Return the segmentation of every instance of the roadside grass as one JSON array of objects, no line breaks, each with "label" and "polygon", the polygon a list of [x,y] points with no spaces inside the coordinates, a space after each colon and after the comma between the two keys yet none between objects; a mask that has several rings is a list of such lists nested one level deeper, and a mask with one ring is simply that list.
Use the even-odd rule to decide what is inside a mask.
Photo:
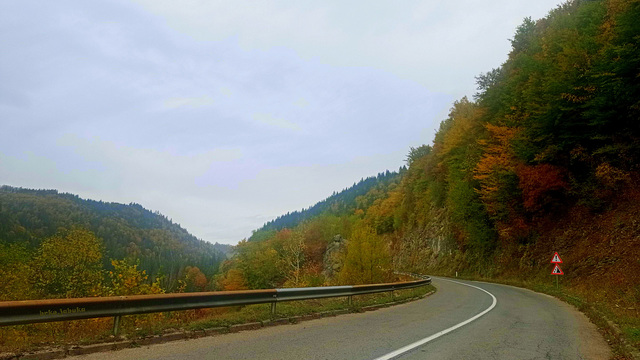
[{"label": "roadside grass", "polygon": [[[337,310],[346,310],[357,313],[367,306],[378,305],[420,297],[436,289],[429,285],[411,289],[394,291],[392,296],[390,292],[353,296],[351,307],[345,297],[295,301],[278,303],[275,317],[271,315],[270,304],[260,304],[243,306],[190,310],[140,315],[123,316],[121,324],[119,338],[128,339],[136,339],[184,330],[202,330],[212,328],[227,327],[234,325],[307,315]],[[39,350],[107,342],[117,340],[112,334],[113,318],[97,318],[84,320],[47,323],[0,327],[0,352],[17,353]]]},{"label": "roadside grass", "polygon": [[632,325],[628,326],[624,326],[622,330],[629,339],[633,342],[636,347],[640,347],[640,324],[635,324],[635,326]]}]

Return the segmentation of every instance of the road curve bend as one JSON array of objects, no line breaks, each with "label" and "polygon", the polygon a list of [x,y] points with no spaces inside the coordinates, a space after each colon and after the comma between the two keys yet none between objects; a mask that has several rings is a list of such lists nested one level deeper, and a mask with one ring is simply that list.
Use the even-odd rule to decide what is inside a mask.
[{"label": "road curve bend", "polygon": [[424,299],[375,311],[314,320],[291,325],[268,327],[262,329],[122,350],[116,352],[91,354],[72,358],[89,360],[148,359],[359,359],[367,360],[416,359],[610,359],[611,350],[593,324],[581,313],[569,305],[549,296],[524,289],[496,284],[439,278],[433,278],[433,284],[439,289],[436,293]]}]

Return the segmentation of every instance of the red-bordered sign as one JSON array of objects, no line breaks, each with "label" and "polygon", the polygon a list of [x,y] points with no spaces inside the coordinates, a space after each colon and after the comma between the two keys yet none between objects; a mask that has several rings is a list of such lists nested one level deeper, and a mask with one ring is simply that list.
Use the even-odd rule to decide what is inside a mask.
[{"label": "red-bordered sign", "polygon": [[552,263],[556,264],[564,262],[560,259],[558,252],[555,252],[555,253],[551,261],[551,263]]},{"label": "red-bordered sign", "polygon": [[555,266],[551,273],[551,275],[564,275],[563,271],[561,269],[558,264],[555,264]]}]

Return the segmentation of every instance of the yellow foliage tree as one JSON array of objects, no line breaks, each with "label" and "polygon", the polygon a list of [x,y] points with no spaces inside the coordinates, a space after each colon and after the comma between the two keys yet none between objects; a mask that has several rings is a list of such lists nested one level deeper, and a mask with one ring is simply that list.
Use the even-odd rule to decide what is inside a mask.
[{"label": "yellow foliage tree", "polygon": [[17,244],[5,245],[0,239],[0,301],[34,299],[37,295],[33,286],[34,276],[34,272],[31,266],[29,266],[30,252],[24,247]]},{"label": "yellow foliage tree", "polygon": [[36,275],[36,285],[42,292],[44,297],[76,297],[93,296],[101,294],[102,274],[102,242],[92,232],[82,229],[75,229],[51,237],[44,240],[34,260],[34,268]]},{"label": "yellow foliage tree", "polygon": [[339,274],[339,281],[344,284],[358,284],[377,283],[387,281],[390,277],[392,272],[391,265],[391,259],[388,245],[381,236],[378,236],[373,228],[369,226],[361,224],[354,229],[347,244],[347,252],[345,258],[343,267]]},{"label": "yellow foliage tree", "polygon": [[106,293],[113,296],[115,295],[120,296],[129,295],[152,294],[164,293],[164,290],[160,286],[158,281],[154,282],[151,284],[147,283],[148,276],[145,271],[141,271],[137,269],[137,264],[131,264],[124,260],[112,260],[111,263],[115,270],[109,272],[109,276],[110,282],[106,289]]}]

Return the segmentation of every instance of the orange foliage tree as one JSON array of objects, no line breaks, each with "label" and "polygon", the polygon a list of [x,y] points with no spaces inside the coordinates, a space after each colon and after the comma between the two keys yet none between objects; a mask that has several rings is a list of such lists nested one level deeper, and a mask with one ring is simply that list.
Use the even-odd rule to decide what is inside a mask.
[{"label": "orange foliage tree", "polygon": [[477,141],[483,148],[484,152],[475,169],[474,178],[480,181],[480,188],[479,192],[488,212],[492,215],[496,215],[499,211],[501,204],[499,194],[505,178],[511,174],[515,174],[517,160],[512,149],[511,143],[518,131],[517,128],[487,124],[485,126],[489,134],[489,140],[482,139]]},{"label": "orange foliage tree", "polygon": [[528,229],[527,222],[520,210],[521,206],[519,192],[517,170],[522,162],[516,157],[512,143],[519,134],[519,129],[515,127],[496,125],[487,123],[485,127],[488,133],[488,139],[481,139],[477,141],[483,147],[483,153],[474,170],[474,179],[479,180],[480,186],[478,192],[487,212],[493,219],[499,235],[503,239],[526,236]]},{"label": "orange foliage tree", "polygon": [[222,277],[219,283],[222,290],[227,291],[245,290],[248,289],[247,283],[241,270],[236,268],[232,268]]},{"label": "orange foliage tree", "polygon": [[199,291],[201,292],[206,290],[208,283],[206,276],[202,272],[198,267],[193,267],[187,266],[185,269],[185,275],[186,291],[190,292]]}]

